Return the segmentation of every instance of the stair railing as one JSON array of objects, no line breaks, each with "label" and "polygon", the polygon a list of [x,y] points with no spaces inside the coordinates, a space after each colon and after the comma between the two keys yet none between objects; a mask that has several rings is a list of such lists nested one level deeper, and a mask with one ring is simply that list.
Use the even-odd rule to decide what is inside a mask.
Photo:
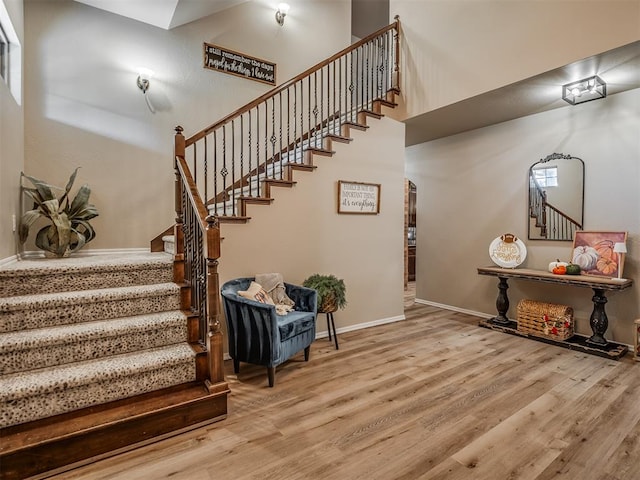
[{"label": "stair railing", "polygon": [[263,182],[267,179],[286,180],[286,166],[290,164],[306,164],[305,152],[324,149],[324,138],[340,135],[343,125],[358,124],[358,112],[373,110],[375,101],[385,102],[389,92],[397,92],[399,83],[399,21],[397,17],[394,23],[370,35],[288,81],[185,140],[185,157],[195,182],[211,212],[222,217],[240,217],[238,197],[266,198]]},{"label": "stair railing", "polygon": [[196,340],[207,352],[205,372],[210,393],[228,389],[224,379],[223,360],[223,342],[220,318],[219,281],[217,267],[220,254],[220,234],[217,218],[209,214],[199,193],[184,158],[184,138],[181,127],[176,127],[175,146],[175,203],[176,217],[174,231],[175,238],[174,271],[174,280],[191,288],[183,289],[182,306],[198,316],[197,332],[189,331],[189,341]]},{"label": "stair railing", "polygon": [[198,342],[209,351],[207,366],[212,389],[225,389],[222,354],[223,350],[220,318],[219,281],[217,269],[220,247],[219,217],[239,217],[238,198],[230,192],[239,188],[243,197],[264,198],[263,182],[267,179],[285,181],[285,165],[307,163],[305,152],[323,150],[326,138],[341,136],[344,125],[359,125],[359,113],[375,111],[376,103],[391,104],[387,95],[399,92],[399,20],[397,16],[394,23],[372,34],[270,91],[212,125],[185,140],[182,127],[176,127],[174,150],[176,223],[175,228],[175,278],[190,287],[183,301],[198,318]]}]

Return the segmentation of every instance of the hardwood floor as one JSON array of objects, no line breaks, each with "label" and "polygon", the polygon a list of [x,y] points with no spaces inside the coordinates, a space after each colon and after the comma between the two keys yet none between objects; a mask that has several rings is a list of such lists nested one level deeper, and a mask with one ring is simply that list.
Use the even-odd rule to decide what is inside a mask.
[{"label": "hardwood floor", "polygon": [[341,334],[339,351],[326,338],[313,343],[310,362],[304,363],[302,352],[277,370],[276,388],[267,388],[266,369],[243,364],[239,376],[234,375],[231,362],[224,366],[231,389],[227,420],[59,475],[57,479],[286,479],[390,479],[503,480],[508,479],[627,480],[640,478],[640,364],[628,357],[618,362],[476,327],[477,318],[417,304],[406,311],[407,321]]}]

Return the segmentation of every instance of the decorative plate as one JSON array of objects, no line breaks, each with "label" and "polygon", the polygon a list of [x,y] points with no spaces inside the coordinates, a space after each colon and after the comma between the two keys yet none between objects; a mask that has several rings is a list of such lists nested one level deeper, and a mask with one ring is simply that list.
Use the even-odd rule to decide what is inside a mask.
[{"label": "decorative plate", "polygon": [[493,262],[497,265],[504,268],[514,268],[522,264],[526,258],[527,252],[526,247],[522,241],[512,234],[506,233],[492,241],[489,247],[489,254]]}]

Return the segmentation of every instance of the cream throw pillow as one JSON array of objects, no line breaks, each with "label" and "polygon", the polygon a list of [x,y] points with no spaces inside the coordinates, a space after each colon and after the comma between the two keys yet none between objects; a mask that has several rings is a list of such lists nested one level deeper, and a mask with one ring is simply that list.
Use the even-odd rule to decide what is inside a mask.
[{"label": "cream throw pillow", "polygon": [[238,295],[248,299],[271,305],[275,305],[273,301],[269,295],[259,283],[252,281],[249,287],[246,291],[238,291]]}]

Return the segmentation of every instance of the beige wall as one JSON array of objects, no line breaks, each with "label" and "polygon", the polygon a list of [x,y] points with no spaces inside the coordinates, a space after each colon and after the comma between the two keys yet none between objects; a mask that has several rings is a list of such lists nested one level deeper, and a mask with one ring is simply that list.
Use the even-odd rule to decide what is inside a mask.
[{"label": "beige wall", "polygon": [[403,40],[402,57],[402,88],[407,118],[456,102],[640,39],[640,2],[636,0],[520,0],[516,1],[492,0],[390,0],[390,18],[397,14],[401,19]]},{"label": "beige wall", "polygon": [[[24,164],[24,118],[23,107],[13,96],[5,82],[0,81],[0,260],[16,255],[16,244],[15,237],[12,227],[12,215],[19,216],[19,176]],[[23,0],[3,0],[19,41],[23,45]]]},{"label": "beige wall", "polygon": [[[253,217],[247,225],[222,224],[221,231],[223,237],[220,270],[221,283],[229,279],[270,272],[281,272],[287,282],[299,284],[312,273],[333,274],[345,280],[348,306],[335,314],[336,328],[343,329],[357,324],[398,320],[403,316],[404,180],[403,170],[404,154],[404,125],[386,117],[380,120],[369,120],[370,129],[366,132],[352,131],[352,144],[335,144],[333,158],[315,156],[315,172],[295,172],[297,185],[291,189],[274,189],[272,206],[249,206],[248,215]],[[337,180],[355,181],[381,184],[381,209],[379,215],[337,214]],[[317,329],[326,330],[325,318],[321,316]]]},{"label": "beige wall", "polygon": [[[26,170],[33,175],[63,186],[75,166],[81,166],[76,185],[88,182],[92,189],[92,202],[99,208],[100,216],[93,221],[98,237],[87,247],[92,249],[148,247],[150,239],[173,223],[172,150],[173,128],[180,123],[189,136],[267,91],[266,85],[204,69],[202,65],[202,43],[209,42],[277,63],[277,81],[283,82],[348,45],[350,40],[350,3],[346,0],[305,3],[304,9],[292,10],[283,28],[276,24],[273,11],[266,3],[248,2],[220,13],[168,31],[131,20],[69,0],[57,1],[30,1],[25,4],[26,50],[26,85],[25,136]],[[158,113],[150,113],[136,83],[138,65],[155,70],[148,96]]]},{"label": "beige wall", "polygon": [[[528,254],[523,267],[541,269],[557,258],[570,260],[571,242],[527,241],[527,172],[533,162],[553,152],[571,153],[585,161],[585,230],[629,231],[624,277],[635,279],[631,289],[611,294],[606,309],[610,323],[608,338],[633,344],[633,320],[640,317],[640,149],[638,130],[640,122],[640,90],[636,89],[573,107],[569,106],[411,147],[406,150],[407,177],[418,185],[417,298],[487,314],[495,314],[496,279],[476,275],[476,267],[491,265],[487,247],[495,237],[507,232],[515,234],[527,244]],[[571,305],[575,308],[580,333],[590,333],[588,321],[592,310],[592,290],[512,281],[508,292],[511,303],[510,316],[515,318],[515,309],[519,299],[526,298]]]}]

